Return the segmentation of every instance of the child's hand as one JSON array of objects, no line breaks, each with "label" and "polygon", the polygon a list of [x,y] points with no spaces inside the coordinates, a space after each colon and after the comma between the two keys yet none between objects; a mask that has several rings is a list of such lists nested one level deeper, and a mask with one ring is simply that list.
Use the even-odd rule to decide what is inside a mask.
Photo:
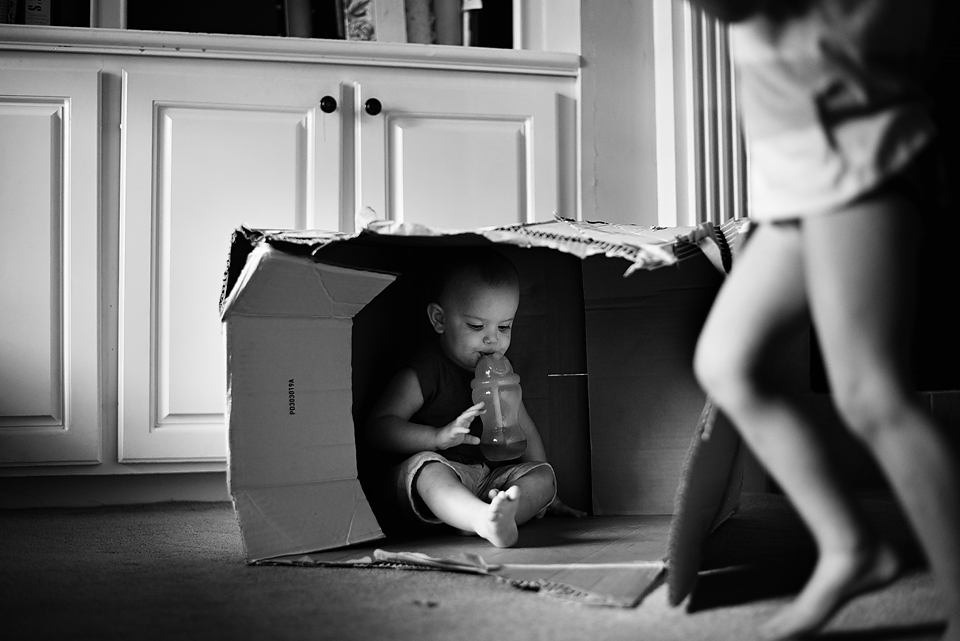
[{"label": "child's hand", "polygon": [[566,505],[558,497],[547,507],[547,512],[553,516],[572,517],[578,518],[586,515],[586,512],[581,511],[570,507]]},{"label": "child's hand", "polygon": [[462,444],[478,444],[481,439],[470,434],[470,425],[475,417],[482,413],[484,405],[482,402],[474,405],[469,408],[448,425],[436,431],[435,440],[437,451],[444,450]]}]

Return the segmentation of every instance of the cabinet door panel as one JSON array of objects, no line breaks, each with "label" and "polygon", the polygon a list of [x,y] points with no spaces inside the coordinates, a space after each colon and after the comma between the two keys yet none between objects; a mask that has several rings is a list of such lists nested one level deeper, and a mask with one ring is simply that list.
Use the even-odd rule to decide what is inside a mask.
[{"label": "cabinet door panel", "polygon": [[[305,228],[302,186],[297,179],[306,172],[306,158],[295,152],[304,114],[232,111],[222,108],[161,107],[158,112],[161,162],[158,173],[158,259],[156,274],[160,290],[156,302],[158,373],[158,425],[219,422],[224,409],[222,387],[210,385],[224,381],[219,319],[214,312],[221,286],[218,276],[225,267],[225,251],[210,251],[228,239],[238,222],[269,228]],[[258,157],[271,158],[269,162],[249,162]],[[197,274],[208,276],[198,282]]]},{"label": "cabinet door panel", "polygon": [[549,79],[488,77],[478,73],[418,80],[416,75],[406,82],[375,80],[360,83],[359,105],[364,106],[371,97],[379,101],[383,110],[374,116],[361,108],[360,205],[374,208],[379,218],[451,228],[461,228],[522,223],[551,219],[558,210],[558,178],[559,98]]},{"label": "cabinet door panel", "polygon": [[339,223],[339,183],[340,124],[338,114],[326,115],[317,108],[324,89],[317,81],[220,75],[188,77],[132,72],[125,76],[125,194],[122,213],[121,347],[119,448],[121,461],[213,461],[225,459],[225,360],[217,302],[220,295],[231,233],[239,226],[300,229]]},{"label": "cabinet door panel", "polygon": [[530,118],[484,118],[458,117],[398,116],[389,120],[387,177],[389,200],[388,210],[393,218],[441,226],[467,228],[485,226],[501,221],[511,223],[526,220],[533,207],[527,186],[529,156]]},{"label": "cabinet door panel", "polygon": [[97,154],[99,76],[96,71],[74,69],[60,73],[36,69],[22,70],[0,68],[0,224],[5,240],[0,255],[0,465],[99,463],[101,455],[101,419],[99,405]]}]

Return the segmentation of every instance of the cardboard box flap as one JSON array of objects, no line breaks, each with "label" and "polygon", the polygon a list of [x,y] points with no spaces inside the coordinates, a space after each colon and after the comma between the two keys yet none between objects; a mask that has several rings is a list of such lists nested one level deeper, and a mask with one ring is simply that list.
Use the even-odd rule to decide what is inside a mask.
[{"label": "cardboard box flap", "polygon": [[435,228],[408,222],[376,221],[354,235],[336,232],[253,229],[242,227],[234,232],[221,301],[221,310],[225,307],[224,302],[236,287],[239,270],[248,262],[247,254],[265,245],[274,246],[288,254],[315,257],[327,246],[337,243],[421,243],[433,246],[460,245],[465,243],[490,242],[527,247],[546,247],[585,258],[596,255],[626,259],[631,263],[627,275],[638,269],[651,269],[674,264],[692,253],[702,252],[717,269],[726,272],[743,234],[747,229],[748,221],[729,221],[720,226],[709,223],[685,227],[643,227],[634,225],[584,221],[557,218],[553,221],[465,230]]},{"label": "cardboard box flap", "polygon": [[[289,254],[262,243],[251,251],[236,282],[223,305],[222,315],[237,314],[329,318],[351,318],[396,278],[392,275],[346,268],[314,262],[308,258]],[[297,292],[292,297],[289,292]]]},{"label": "cardboard box flap", "polygon": [[311,483],[357,477],[352,409],[351,369],[351,322],[340,319],[297,318],[264,316],[229,315],[228,322],[229,471],[231,487],[235,489],[301,483]]},{"label": "cardboard box flap", "polygon": [[527,247],[546,247],[585,258],[596,255],[626,259],[632,263],[626,275],[638,269],[651,269],[674,264],[692,252],[703,252],[716,268],[727,271],[741,234],[745,229],[746,221],[729,221],[718,227],[711,222],[689,227],[644,227],[635,225],[573,220],[558,217],[553,221],[468,230],[441,230],[411,223],[401,223],[390,221],[376,221],[359,234],[404,237],[432,237],[474,235],[482,237],[492,242]]},{"label": "cardboard box flap", "polygon": [[222,308],[227,345],[228,480],[250,562],[273,556],[326,549],[383,536],[358,480],[352,407],[351,358],[353,316],[395,279],[394,275],[317,263],[308,255],[292,253],[266,243],[250,245]]},{"label": "cardboard box flap", "polygon": [[382,533],[357,479],[349,479],[335,482],[240,490],[234,492],[234,503],[240,523],[247,560],[251,563],[278,556],[312,552],[382,538]]}]

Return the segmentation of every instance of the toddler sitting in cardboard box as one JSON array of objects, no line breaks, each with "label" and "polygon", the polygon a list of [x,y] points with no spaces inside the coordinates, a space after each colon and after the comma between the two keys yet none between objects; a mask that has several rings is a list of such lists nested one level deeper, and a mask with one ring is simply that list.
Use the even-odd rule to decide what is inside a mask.
[{"label": "toddler sitting in cardboard box", "polygon": [[482,356],[507,352],[520,297],[519,279],[515,267],[506,257],[492,249],[466,250],[442,270],[433,300],[426,309],[435,337],[421,346],[405,366],[398,371],[371,412],[364,431],[368,445],[404,459],[390,471],[397,496],[388,498],[408,521],[435,524],[445,523],[464,533],[479,535],[499,547],[513,546],[518,538],[518,526],[549,511],[561,515],[580,516],[584,513],[564,505],[557,496],[555,472],[546,460],[545,451],[535,424],[520,401],[520,424],[528,446],[517,459],[498,465],[487,460],[479,449],[483,403],[472,403],[471,386],[475,368]]}]

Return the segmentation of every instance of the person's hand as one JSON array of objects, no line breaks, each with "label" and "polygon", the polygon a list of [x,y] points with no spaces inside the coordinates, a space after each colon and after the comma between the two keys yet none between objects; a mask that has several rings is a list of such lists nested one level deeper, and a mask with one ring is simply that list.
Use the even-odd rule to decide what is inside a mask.
[{"label": "person's hand", "polygon": [[548,507],[546,512],[553,516],[570,517],[579,518],[585,516],[586,512],[575,509],[566,505],[557,497]]},{"label": "person's hand", "polygon": [[478,444],[481,439],[470,434],[470,426],[474,418],[483,412],[484,403],[480,402],[470,407],[445,427],[437,429],[435,436],[435,442],[437,451],[448,449],[461,444]]}]

